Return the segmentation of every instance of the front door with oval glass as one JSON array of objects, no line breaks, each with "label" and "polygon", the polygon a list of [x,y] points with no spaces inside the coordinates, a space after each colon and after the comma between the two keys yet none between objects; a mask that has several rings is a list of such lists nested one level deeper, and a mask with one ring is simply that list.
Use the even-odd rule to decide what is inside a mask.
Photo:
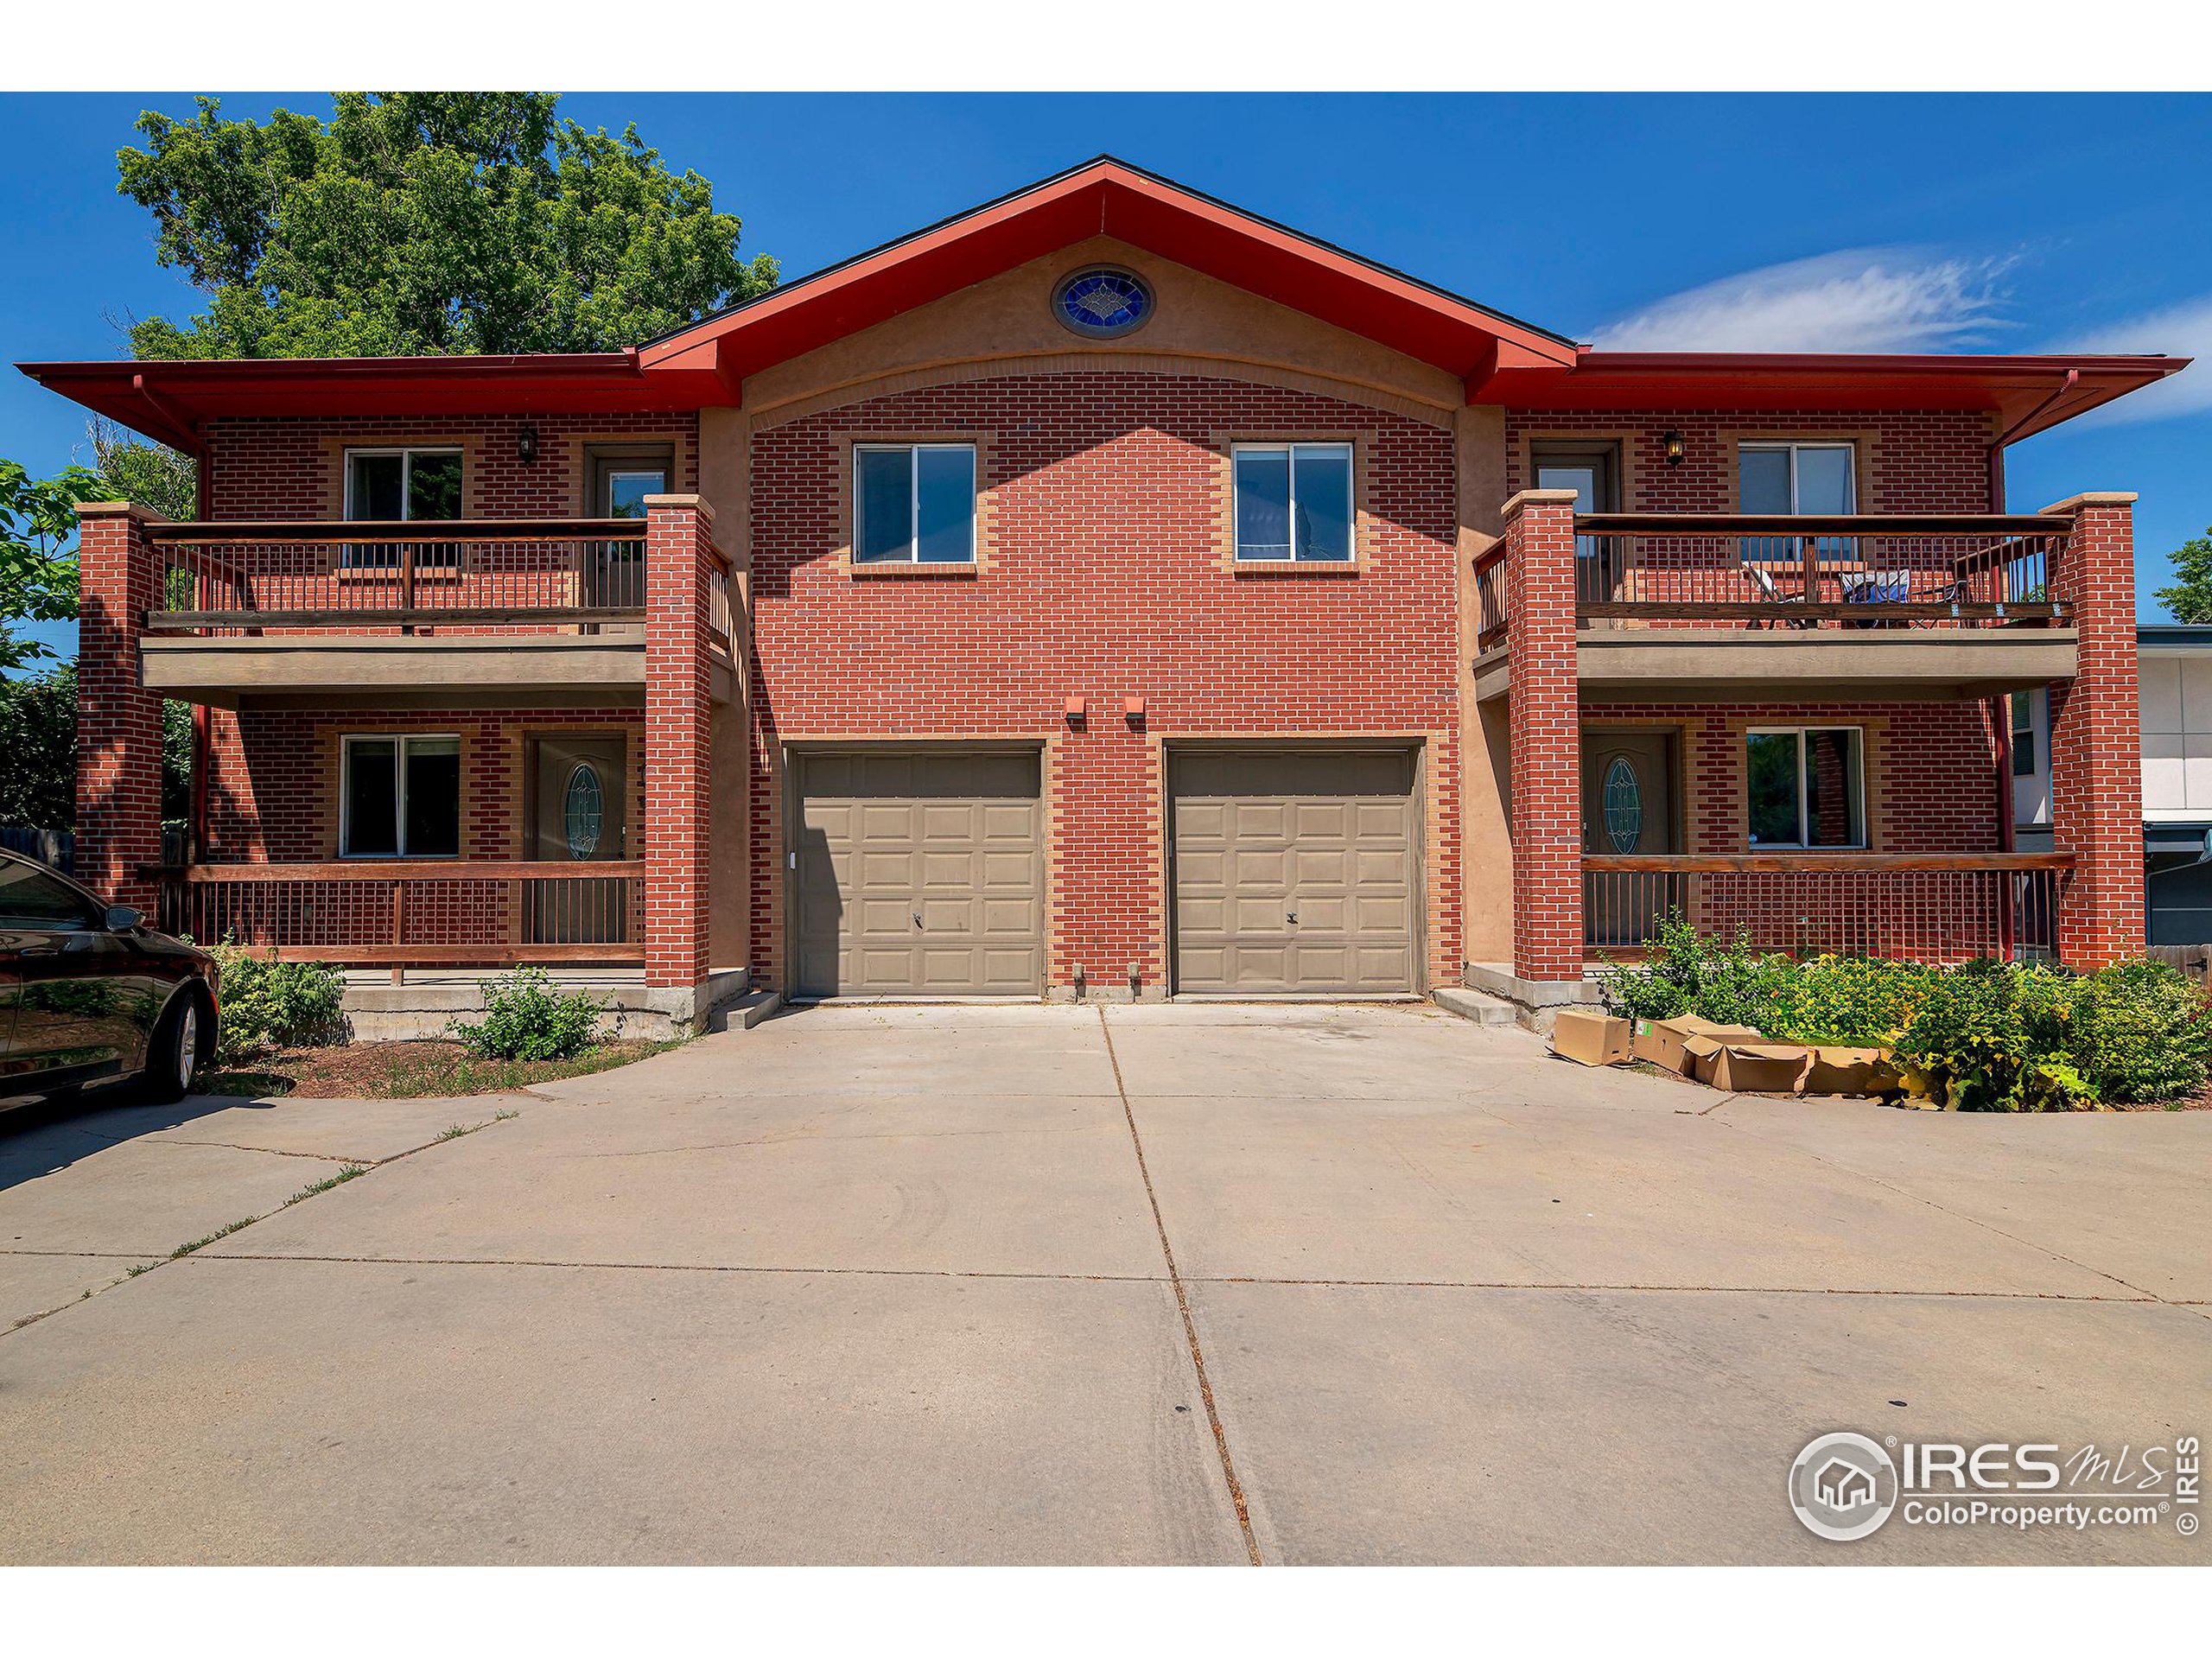
[{"label": "front door with oval glass", "polygon": [[[1582,734],[1581,815],[1584,851],[1599,856],[1667,855],[1679,850],[1675,825],[1675,741],[1670,730],[1646,728],[1586,728]],[[1683,903],[1679,874],[1638,872],[1592,872],[1586,875],[1584,899],[1586,941],[1592,946],[1637,946],[1654,935],[1658,919]]]},{"label": "front door with oval glass", "polygon": [[[530,751],[528,858],[541,862],[589,864],[628,861],[626,739],[619,734],[541,736],[531,740]],[[629,939],[634,883],[628,874],[580,874],[535,879],[525,885],[525,928],[531,942],[549,944],[621,943]]]}]

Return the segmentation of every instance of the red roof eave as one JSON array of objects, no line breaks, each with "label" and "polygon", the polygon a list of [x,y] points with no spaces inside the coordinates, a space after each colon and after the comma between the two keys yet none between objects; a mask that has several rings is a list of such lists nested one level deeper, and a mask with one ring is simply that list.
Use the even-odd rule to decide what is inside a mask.
[{"label": "red roof eave", "polygon": [[647,377],[634,350],[613,353],[345,359],[107,360],[18,363],[20,371],[49,389],[149,437],[194,453],[202,448],[200,429],[208,419],[271,416],[566,412],[594,413],[691,409],[734,403],[734,392],[715,372],[675,368]]},{"label": "red roof eave", "polygon": [[1923,410],[1987,412],[1997,416],[2006,442],[2033,435],[2189,367],[2191,359],[2158,356],[1616,353],[1586,351],[1571,370],[1501,371],[1481,389],[1483,400],[1519,408],[1559,410],[1783,410],[1810,407],[1839,410]]}]

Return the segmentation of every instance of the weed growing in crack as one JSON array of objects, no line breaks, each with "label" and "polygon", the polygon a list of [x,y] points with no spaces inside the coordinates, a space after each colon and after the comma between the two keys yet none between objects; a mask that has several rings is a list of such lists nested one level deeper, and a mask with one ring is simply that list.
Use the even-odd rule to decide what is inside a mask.
[{"label": "weed growing in crack", "polygon": [[288,1207],[366,1173],[368,1166],[349,1163],[345,1165],[334,1175],[311,1184],[286,1200],[284,1207]]},{"label": "weed growing in crack", "polygon": [[482,1125],[465,1125],[455,1123],[442,1132],[434,1139],[440,1142],[453,1141],[468,1135]]},{"label": "weed growing in crack", "polygon": [[233,1222],[200,1239],[181,1245],[171,1252],[168,1259],[173,1261],[185,1256],[254,1224],[260,1217],[249,1217]]}]

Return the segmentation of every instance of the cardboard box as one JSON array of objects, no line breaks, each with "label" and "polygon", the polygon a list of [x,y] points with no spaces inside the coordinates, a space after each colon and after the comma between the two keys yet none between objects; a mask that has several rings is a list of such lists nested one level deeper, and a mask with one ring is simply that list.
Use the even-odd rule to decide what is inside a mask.
[{"label": "cardboard box", "polygon": [[1592,1011],[1567,1009],[1557,1014],[1551,1035],[1551,1052],[1584,1065],[1600,1066],[1620,1063],[1632,1057],[1631,1024],[1627,1020]]},{"label": "cardboard box", "polygon": [[1895,1091],[1902,1079],[1885,1047],[1820,1046],[1814,1047],[1803,1084],[1803,1092],[1812,1095],[1872,1095]]},{"label": "cardboard box", "polygon": [[1686,1076],[1692,1074],[1692,1065],[1685,1052],[1685,1044],[1694,1037],[1707,1037],[1719,1041],[1761,1042],[1761,1033],[1750,1027],[1717,1024],[1693,1014],[1664,1020],[1637,1020],[1632,1041],[1632,1057]]},{"label": "cardboard box", "polygon": [[1688,1039],[1685,1047],[1692,1061],[1696,1079],[1724,1091],[1758,1093],[1793,1093],[1797,1091],[1810,1061],[1810,1052],[1803,1045],[1729,1041],[1700,1034]]}]

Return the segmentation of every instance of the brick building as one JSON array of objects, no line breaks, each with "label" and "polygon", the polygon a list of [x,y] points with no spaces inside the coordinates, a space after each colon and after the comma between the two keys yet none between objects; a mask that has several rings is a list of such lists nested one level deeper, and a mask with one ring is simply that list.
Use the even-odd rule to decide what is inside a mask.
[{"label": "brick building", "polygon": [[[1668,912],[1783,948],[2110,960],[2142,945],[2129,496],[2092,493],[2029,514],[2005,509],[2004,446],[2182,367],[2174,359],[1627,354],[1594,351],[1112,161],[1096,161],[629,352],[504,359],[25,365],[48,386],[200,458],[206,521],[174,525],[122,503],[86,509],[79,842],[82,873],[183,927],[417,978],[523,960],[605,974],[678,1023],[743,983],[788,995],[1415,995],[1472,982],[1539,1007],[1573,996],[1597,953],[1634,949]],[[2054,850],[2012,848],[2006,696],[2048,687]],[[200,751],[188,868],[158,868],[158,703],[194,703]]]}]

